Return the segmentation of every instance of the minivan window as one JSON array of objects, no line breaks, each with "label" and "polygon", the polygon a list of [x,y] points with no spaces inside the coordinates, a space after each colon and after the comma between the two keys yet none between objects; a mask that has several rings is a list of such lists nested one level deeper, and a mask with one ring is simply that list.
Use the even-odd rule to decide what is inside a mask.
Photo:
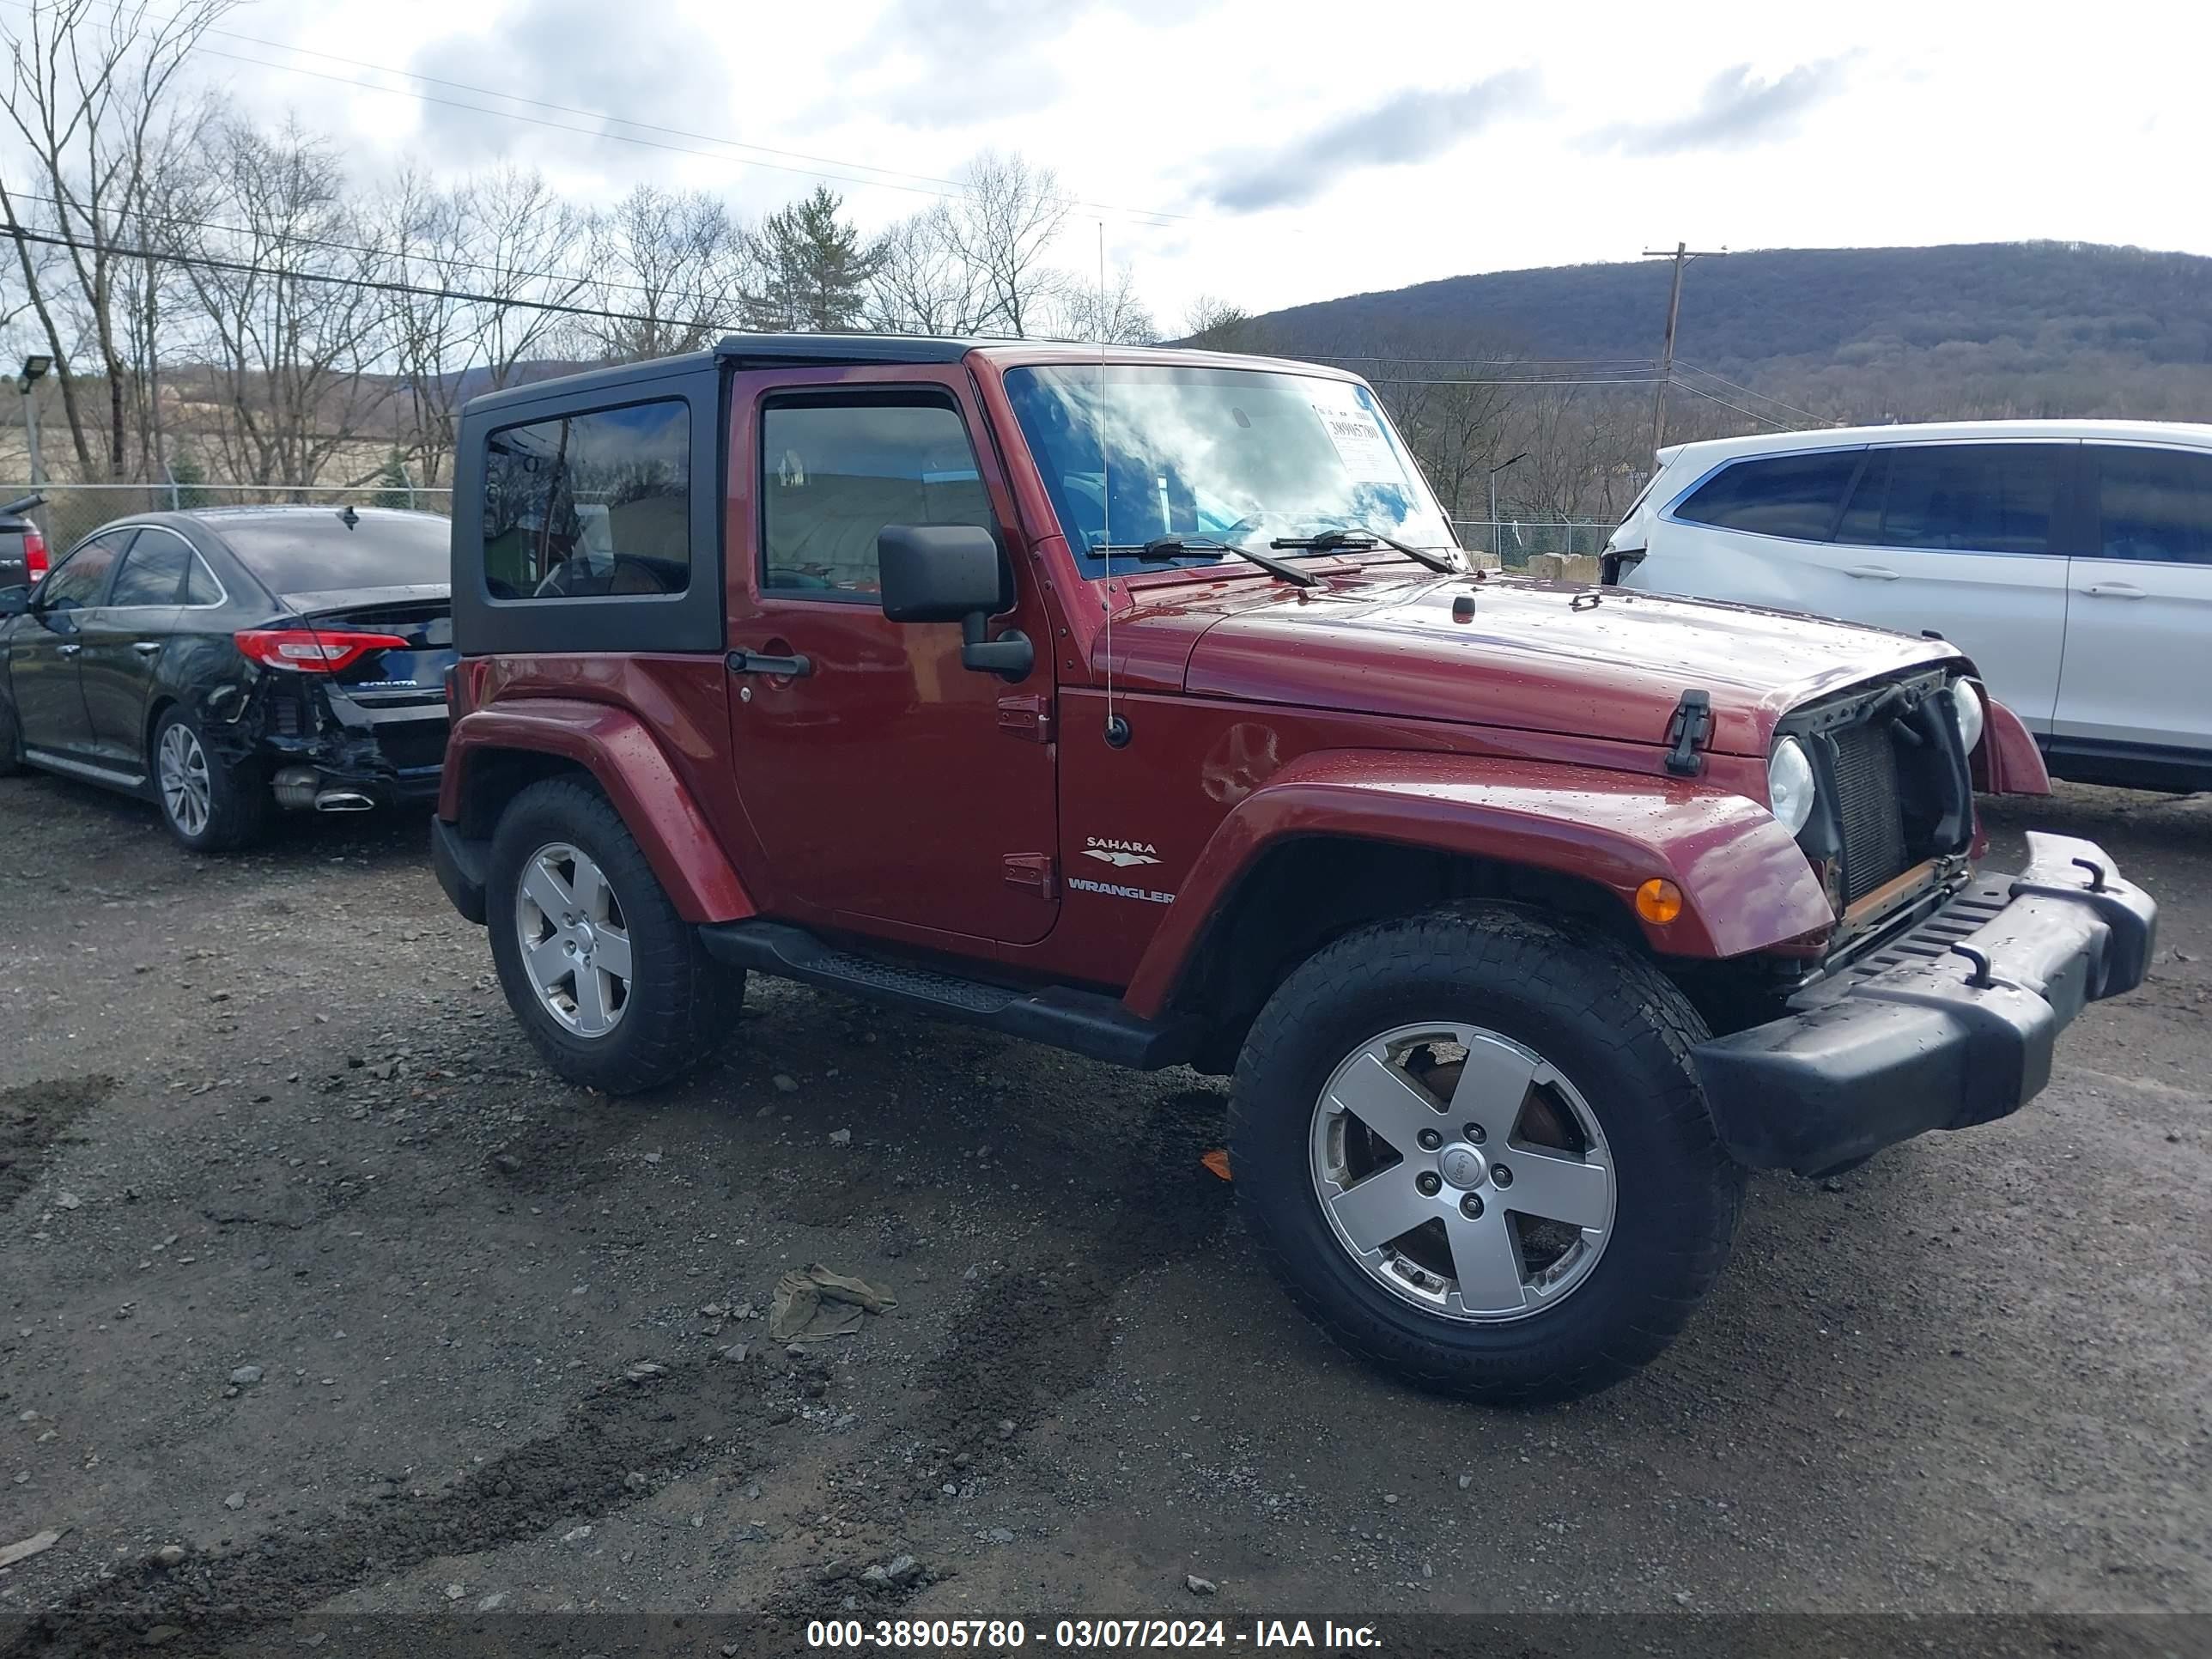
[{"label": "minivan window", "polygon": [[2212,565],[2212,454],[2179,451],[2092,447],[2099,478],[2100,547],[2102,556],[2108,559]]},{"label": "minivan window", "polygon": [[1874,449],[1837,526],[1838,543],[1910,549],[2011,554],[2051,553],[2060,482],[2070,446],[1940,444]]},{"label": "minivan window", "polygon": [[496,599],[568,599],[682,594],[690,586],[689,404],[673,398],[571,414],[495,431],[486,440],[483,493],[483,570],[488,590]]},{"label": "minivan window", "polygon": [[1844,495],[1864,452],[1852,449],[1737,461],[1717,473],[1674,510],[1674,518],[1721,528],[1770,536],[1822,542],[1828,538]]}]

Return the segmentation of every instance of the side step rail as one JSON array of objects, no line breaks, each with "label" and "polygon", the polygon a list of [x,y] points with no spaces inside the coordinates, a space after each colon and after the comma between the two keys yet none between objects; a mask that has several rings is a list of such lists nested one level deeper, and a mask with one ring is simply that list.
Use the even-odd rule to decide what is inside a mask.
[{"label": "side step rail", "polygon": [[1122,1066],[1149,1071],[1188,1060],[1200,1035],[1194,1021],[1148,1021],[1130,1012],[1119,1000],[1101,994],[1062,988],[1026,990],[992,984],[915,963],[884,961],[842,950],[803,928],[772,921],[750,920],[701,925],[698,934],[709,954],[724,964],[838,991],[872,1002],[985,1028]]}]

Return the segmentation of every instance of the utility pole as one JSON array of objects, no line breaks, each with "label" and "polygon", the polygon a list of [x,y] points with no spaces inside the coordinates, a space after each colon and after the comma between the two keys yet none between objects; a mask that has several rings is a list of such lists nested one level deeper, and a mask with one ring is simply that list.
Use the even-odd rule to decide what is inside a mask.
[{"label": "utility pole", "polygon": [[1691,252],[1685,243],[1679,243],[1674,250],[1644,250],[1642,257],[1672,258],[1674,264],[1672,285],[1667,319],[1661,371],[1655,398],[1652,443],[1654,455],[1663,444],[1667,396],[1671,377],[1685,264],[1696,258],[1725,256],[1727,249]]}]

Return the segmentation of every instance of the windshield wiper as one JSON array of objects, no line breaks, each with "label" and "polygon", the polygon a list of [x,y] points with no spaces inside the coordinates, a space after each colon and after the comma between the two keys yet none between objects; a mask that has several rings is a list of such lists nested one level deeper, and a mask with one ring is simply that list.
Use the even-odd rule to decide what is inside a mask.
[{"label": "windshield wiper", "polygon": [[1446,574],[1462,574],[1457,562],[1438,550],[1421,549],[1371,530],[1332,529],[1312,537],[1274,538],[1269,544],[1273,550],[1335,550],[1381,544],[1409,557],[1433,570]]},{"label": "windshield wiper", "polygon": [[1318,580],[1308,572],[1241,544],[1210,538],[1169,535],[1157,538],[1143,544],[1117,544],[1098,550],[1110,556],[1114,552],[1133,552],[1143,562],[1164,562],[1196,551],[1218,550],[1237,555],[1284,580],[1301,586],[1314,586]]}]

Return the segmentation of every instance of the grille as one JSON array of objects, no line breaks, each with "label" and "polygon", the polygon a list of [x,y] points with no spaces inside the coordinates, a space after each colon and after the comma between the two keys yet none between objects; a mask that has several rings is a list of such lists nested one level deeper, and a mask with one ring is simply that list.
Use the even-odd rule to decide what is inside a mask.
[{"label": "grille", "polygon": [[1834,732],[1837,804],[1840,820],[1842,861],[1845,903],[1852,903],[1907,869],[1909,862],[1901,811],[1897,757],[1886,725],[1864,724]]}]

